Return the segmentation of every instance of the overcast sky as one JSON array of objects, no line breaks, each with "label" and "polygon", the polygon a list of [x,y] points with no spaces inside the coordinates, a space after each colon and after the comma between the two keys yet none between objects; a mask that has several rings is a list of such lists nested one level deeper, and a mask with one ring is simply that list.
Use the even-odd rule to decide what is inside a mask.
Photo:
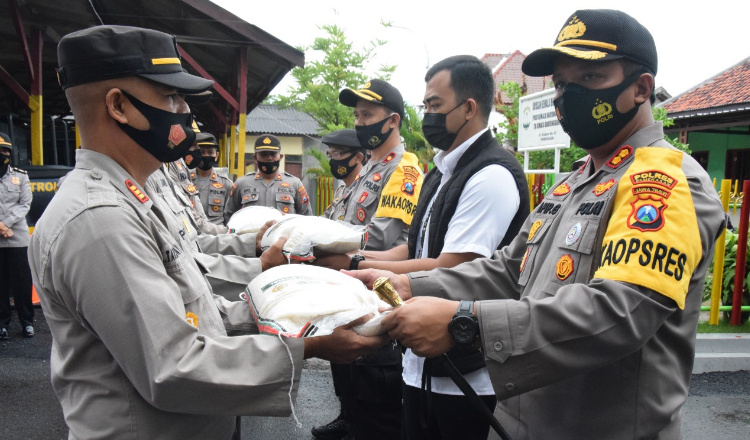
[{"label": "overcast sky", "polygon": [[[326,35],[317,26],[329,24],[340,25],[358,50],[377,37],[389,43],[378,50],[376,61],[399,66],[391,81],[411,104],[421,103],[424,90],[423,78],[427,67],[450,55],[468,54],[480,57],[486,53],[509,53],[519,49],[525,55],[540,47],[550,46],[568,16],[577,9],[602,8],[603,1],[560,1],[540,0],[505,2],[501,0],[470,0],[447,2],[404,0],[377,0],[368,2],[347,0],[272,0],[263,2],[243,0],[211,0],[244,20],[257,26],[292,46],[310,46],[315,37]],[[655,83],[675,96],[750,56],[750,26],[748,22],[750,2],[744,1],[714,0],[700,3],[680,1],[644,0],[613,1],[608,7],[623,10],[635,18],[651,31],[657,46],[660,64]],[[285,79],[272,93],[281,93],[290,83]],[[392,22],[393,28],[383,28],[381,21]]]}]

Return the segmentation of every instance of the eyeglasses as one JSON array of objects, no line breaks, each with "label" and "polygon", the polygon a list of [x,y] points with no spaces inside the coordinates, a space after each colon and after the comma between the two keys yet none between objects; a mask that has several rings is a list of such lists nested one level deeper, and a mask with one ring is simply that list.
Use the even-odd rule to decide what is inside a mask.
[{"label": "eyeglasses", "polygon": [[338,160],[350,155],[354,152],[350,151],[346,151],[342,152],[336,151],[330,151],[330,150],[326,152],[326,155],[328,159],[334,159]]}]

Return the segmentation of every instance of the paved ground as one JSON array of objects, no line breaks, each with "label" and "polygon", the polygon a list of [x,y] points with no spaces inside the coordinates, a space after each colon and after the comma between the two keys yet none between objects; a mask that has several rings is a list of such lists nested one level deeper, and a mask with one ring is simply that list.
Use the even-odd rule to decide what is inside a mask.
[{"label": "paved ground", "polygon": [[[49,351],[52,339],[40,308],[37,308],[36,328],[38,334],[32,339],[22,338],[17,320],[12,323],[10,340],[0,342],[0,440],[63,440],[67,438],[67,432],[60,408],[49,383]],[[750,438],[750,370],[732,373],[706,373],[693,376],[689,399],[683,408],[684,418],[684,440],[733,440]],[[296,415],[301,425],[296,424],[291,418],[243,417],[242,439],[267,440],[310,440],[310,427],[335,418],[339,406],[333,394],[328,362],[313,359],[305,365],[296,406]]]}]

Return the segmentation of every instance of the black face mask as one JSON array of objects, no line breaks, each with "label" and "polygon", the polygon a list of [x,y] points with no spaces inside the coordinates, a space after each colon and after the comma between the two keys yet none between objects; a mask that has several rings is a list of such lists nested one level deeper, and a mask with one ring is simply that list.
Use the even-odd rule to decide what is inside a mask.
[{"label": "black face mask", "polygon": [[200,148],[196,150],[189,150],[184,157],[185,163],[189,169],[193,169],[197,167],[201,159],[201,153]]},{"label": "black face mask", "polygon": [[586,88],[576,84],[570,84],[566,85],[562,96],[554,100],[558,118],[563,129],[579,147],[586,149],[591,149],[603,145],[609,141],[629,122],[634,118],[640,106],[638,105],[626,113],[620,113],[616,107],[616,101],[622,92],[634,82],[643,72],[639,72],[624,79],[622,83],[611,88],[595,90]]},{"label": "black face mask", "polygon": [[350,175],[358,165],[350,166],[349,163],[351,159],[356,153],[354,153],[343,159],[330,159],[329,162],[331,172],[333,176],[338,179],[344,179]]},{"label": "black face mask", "polygon": [[134,141],[161,162],[172,162],[184,156],[195,140],[196,134],[192,128],[192,113],[174,113],[153,107],[122,91],[122,92],[136,108],[148,121],[150,125],[149,130],[140,130],[128,125],[116,121],[118,126]]},{"label": "black face mask", "polygon": [[7,156],[3,154],[0,154],[0,177],[4,176],[8,169],[10,162],[10,156]]},{"label": "black face mask", "polygon": [[261,172],[267,175],[270,175],[274,173],[278,170],[280,164],[280,160],[276,160],[278,161],[264,162],[258,162],[258,166]]},{"label": "black face mask", "polygon": [[200,163],[199,161],[198,167],[202,170],[207,171],[211,169],[214,165],[215,163],[215,158],[211,156],[201,156]]},{"label": "black face mask", "polygon": [[462,102],[446,113],[425,113],[422,124],[422,129],[426,140],[434,147],[444,151],[450,149],[454,142],[458,134],[468,121],[467,119],[462,126],[454,133],[448,132],[446,125],[447,115],[465,103]]},{"label": "black face mask", "polygon": [[381,131],[392,115],[387,117],[379,122],[370,125],[362,126],[355,126],[356,135],[361,146],[366,149],[371,150],[375,149],[382,145],[386,141],[393,131],[393,128],[389,129],[386,133],[381,133]]}]

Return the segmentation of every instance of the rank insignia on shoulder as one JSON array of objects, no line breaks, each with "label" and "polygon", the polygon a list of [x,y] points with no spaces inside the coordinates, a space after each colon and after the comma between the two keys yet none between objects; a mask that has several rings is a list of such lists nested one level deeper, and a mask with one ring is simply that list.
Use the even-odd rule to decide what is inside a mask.
[{"label": "rank insignia on shoulder", "polygon": [[626,159],[632,155],[634,150],[631,146],[625,145],[618,150],[610,160],[606,162],[606,165],[614,169],[618,168],[623,162]]},{"label": "rank insignia on shoulder", "polygon": [[140,190],[131,180],[127,179],[125,182],[126,186],[130,191],[141,203],[145,203],[149,201],[149,197]]},{"label": "rank insignia on shoulder", "polygon": [[396,153],[392,152],[388,154],[382,161],[383,164],[387,164],[391,162],[396,156]]}]

